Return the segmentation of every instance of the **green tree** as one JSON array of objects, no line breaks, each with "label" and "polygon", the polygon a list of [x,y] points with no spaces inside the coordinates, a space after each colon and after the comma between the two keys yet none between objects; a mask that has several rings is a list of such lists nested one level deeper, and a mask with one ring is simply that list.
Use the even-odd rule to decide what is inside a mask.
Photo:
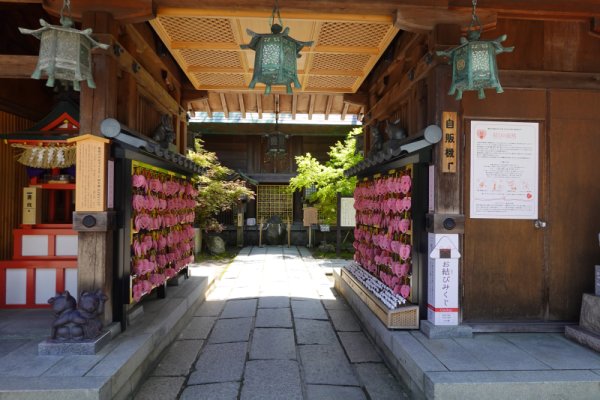
[{"label": "green tree", "polygon": [[328,154],[330,158],[325,164],[321,163],[309,153],[296,157],[297,169],[297,176],[290,179],[290,191],[301,190],[314,187],[316,190],[309,196],[308,201],[315,204],[319,211],[319,216],[325,223],[332,224],[336,222],[337,192],[339,192],[344,196],[352,195],[356,186],[357,178],[353,177],[348,178],[344,176],[344,171],[359,163],[363,158],[360,154],[356,154],[356,137],[361,134],[363,128],[354,128],[347,136],[343,142],[339,141],[330,147]]},{"label": "green tree", "polygon": [[201,166],[205,169],[205,173],[196,176],[194,180],[199,191],[196,210],[196,225],[204,231],[214,231],[218,232],[222,231],[223,227],[217,220],[216,217],[220,212],[231,209],[239,199],[245,197],[249,199],[254,198],[254,193],[251,189],[247,188],[242,180],[232,180],[233,171],[220,163],[215,153],[207,151],[204,147],[202,139],[195,139],[195,151],[188,151],[187,157]]}]

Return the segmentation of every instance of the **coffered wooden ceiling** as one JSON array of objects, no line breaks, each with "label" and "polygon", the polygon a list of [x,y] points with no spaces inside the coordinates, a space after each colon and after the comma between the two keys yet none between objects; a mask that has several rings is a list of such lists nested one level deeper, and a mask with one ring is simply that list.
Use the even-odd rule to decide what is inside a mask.
[{"label": "coffered wooden ceiling", "polygon": [[[158,8],[156,18],[150,22],[193,85],[197,90],[238,91],[247,91],[252,77],[255,52],[251,50],[242,50],[239,45],[249,43],[251,38],[247,32],[248,28],[256,33],[270,33],[270,11],[241,10],[232,8],[208,9]],[[314,46],[304,48],[298,61],[298,74],[302,89],[293,89],[297,93],[355,93],[398,31],[393,14],[375,15],[340,14],[294,11],[287,12],[282,8],[281,15],[284,26],[290,28],[290,36],[301,41],[314,41]],[[264,91],[264,85],[258,84],[255,89],[256,93]],[[274,91],[285,92],[285,87],[274,87]]]}]

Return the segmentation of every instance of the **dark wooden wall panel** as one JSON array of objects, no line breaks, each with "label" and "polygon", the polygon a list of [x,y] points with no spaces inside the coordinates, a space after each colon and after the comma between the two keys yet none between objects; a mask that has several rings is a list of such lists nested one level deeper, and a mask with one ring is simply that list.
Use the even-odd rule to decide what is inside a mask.
[{"label": "dark wooden wall panel", "polygon": [[322,163],[329,159],[328,153],[332,145],[343,138],[335,137],[297,136],[289,137],[287,141],[287,156],[279,159],[274,167],[273,160],[265,159],[266,141],[262,136],[254,135],[204,135],[202,139],[206,150],[216,153],[218,158],[222,164],[232,169],[250,173],[292,173],[296,171],[295,156],[303,155],[309,152]]},{"label": "dark wooden wall panel", "polygon": [[551,319],[578,320],[581,302],[581,293],[594,292],[594,266],[600,259],[600,248],[598,244],[598,234],[600,230],[600,221],[597,210],[600,199],[600,170],[597,166],[597,161],[600,150],[600,116],[598,112],[600,108],[600,92],[566,91],[555,90],[550,93],[550,172],[550,204],[548,222],[549,304],[549,315]]},{"label": "dark wooden wall panel", "polygon": [[517,70],[573,72],[598,72],[600,68],[600,39],[589,34],[590,28],[589,23],[585,22],[563,21],[543,21],[498,19],[496,29],[484,33],[483,38],[487,39],[496,38],[503,34],[507,34],[507,40],[503,42],[503,46],[515,46],[515,50],[511,53],[500,54],[497,58],[498,67],[502,69]]},{"label": "dark wooden wall panel", "polygon": [[[20,224],[22,216],[22,188],[26,186],[27,180],[25,167],[15,161],[15,150],[9,145],[0,140],[0,180],[2,188],[0,191],[0,259],[4,260],[12,258],[12,251],[13,241],[12,230]],[[24,130],[33,125],[33,122],[17,116],[0,111],[0,133],[8,133]]]}]

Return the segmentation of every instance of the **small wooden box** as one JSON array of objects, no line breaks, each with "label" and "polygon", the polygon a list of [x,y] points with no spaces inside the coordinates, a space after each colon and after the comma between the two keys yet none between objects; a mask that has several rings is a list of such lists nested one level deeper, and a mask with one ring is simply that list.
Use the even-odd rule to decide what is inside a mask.
[{"label": "small wooden box", "polygon": [[371,310],[384,324],[389,329],[419,329],[419,307],[414,305],[406,305],[390,310],[376,297],[349,273],[342,269],[341,272],[341,277],[348,285],[363,301]]},{"label": "small wooden box", "polygon": [[40,188],[34,187],[25,187],[23,190],[23,204],[22,223],[26,225],[39,224],[41,223],[42,209],[42,192]]}]

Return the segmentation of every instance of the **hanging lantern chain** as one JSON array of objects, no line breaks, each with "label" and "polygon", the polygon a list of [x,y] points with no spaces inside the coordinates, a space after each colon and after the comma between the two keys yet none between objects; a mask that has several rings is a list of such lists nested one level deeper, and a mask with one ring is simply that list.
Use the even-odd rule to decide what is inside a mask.
[{"label": "hanging lantern chain", "polygon": [[[60,12],[60,21],[61,25],[68,27],[72,26],[73,24],[72,17],[70,0],[63,0],[63,6]],[[64,15],[65,11],[67,12],[67,16]]]},{"label": "hanging lantern chain", "polygon": [[482,30],[482,26],[479,18],[476,13],[477,0],[472,0],[472,15],[471,22],[469,26],[468,33],[470,33],[476,30],[479,34],[480,34]]},{"label": "hanging lantern chain", "polygon": [[283,27],[283,23],[281,18],[280,13],[279,7],[278,0],[275,0],[275,2],[270,20],[270,26],[272,26],[274,24],[275,20],[275,15],[276,15],[280,25]]}]

